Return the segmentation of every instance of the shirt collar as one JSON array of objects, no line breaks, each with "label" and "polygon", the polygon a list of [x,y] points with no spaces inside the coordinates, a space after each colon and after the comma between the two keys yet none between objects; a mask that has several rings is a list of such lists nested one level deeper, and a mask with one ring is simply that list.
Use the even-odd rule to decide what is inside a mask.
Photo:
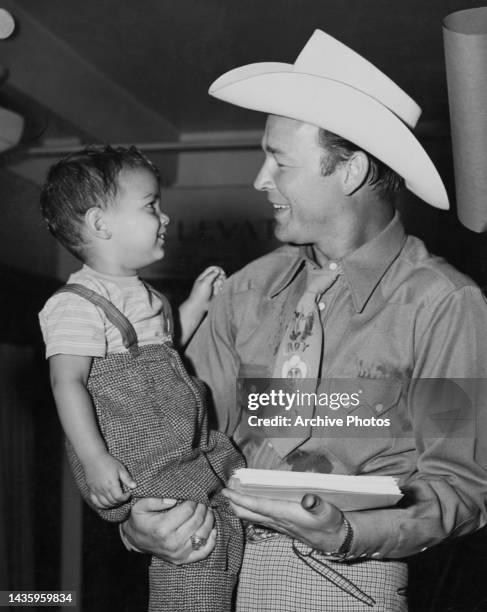
[{"label": "shirt collar", "polygon": [[345,257],[341,262],[343,272],[350,289],[354,306],[357,312],[361,312],[372,293],[401,250],[406,239],[406,234],[397,211],[390,223],[375,237]]},{"label": "shirt collar", "polygon": [[[338,262],[341,266],[342,271],[351,293],[354,306],[357,312],[361,312],[372,293],[402,248],[406,235],[397,211],[390,223],[374,238]],[[292,282],[307,261],[311,261],[311,250],[309,246],[304,246],[299,249],[290,266],[275,281],[271,287],[269,293],[270,297],[274,298]]]},{"label": "shirt collar", "polygon": [[283,291],[294,279],[309,258],[307,254],[306,247],[300,247],[292,261],[290,267],[285,269],[282,275],[278,276],[270,288],[269,293],[270,297],[273,298]]}]

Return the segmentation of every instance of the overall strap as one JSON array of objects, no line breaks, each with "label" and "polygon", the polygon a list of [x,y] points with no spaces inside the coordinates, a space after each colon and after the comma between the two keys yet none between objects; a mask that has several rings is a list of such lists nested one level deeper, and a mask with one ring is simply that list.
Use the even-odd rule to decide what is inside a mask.
[{"label": "overall strap", "polygon": [[168,334],[172,336],[174,328],[173,322],[172,311],[170,304],[166,297],[160,292],[153,287],[148,283],[142,279],[143,284],[148,291],[153,294],[161,301],[162,305],[163,315],[164,319],[163,324],[163,331]]},{"label": "overall strap", "polygon": [[130,352],[135,357],[138,353],[138,346],[137,335],[133,326],[126,316],[107,299],[96,292],[88,288],[81,284],[75,283],[69,283],[57,290],[56,294],[64,292],[73,293],[87,300],[102,310],[110,322],[117,328],[121,335],[123,344]]}]

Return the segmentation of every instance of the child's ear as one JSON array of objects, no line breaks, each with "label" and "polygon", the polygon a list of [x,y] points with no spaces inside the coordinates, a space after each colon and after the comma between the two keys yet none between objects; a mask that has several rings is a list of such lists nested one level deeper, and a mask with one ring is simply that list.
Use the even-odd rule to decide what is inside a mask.
[{"label": "child's ear", "polygon": [[106,240],[111,238],[111,232],[108,226],[103,209],[96,207],[91,207],[85,214],[85,221],[88,232],[92,236],[101,239]]}]

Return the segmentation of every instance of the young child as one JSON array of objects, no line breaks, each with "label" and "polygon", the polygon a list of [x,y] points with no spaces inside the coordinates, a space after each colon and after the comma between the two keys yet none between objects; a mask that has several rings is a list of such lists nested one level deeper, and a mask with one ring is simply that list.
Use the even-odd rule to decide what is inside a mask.
[{"label": "young child", "polygon": [[[242,533],[240,524],[219,492],[234,470],[244,462],[225,435],[208,429],[202,384],[189,376],[172,344],[173,324],[167,299],[137,277],[138,270],[164,257],[164,237],[169,218],[160,210],[160,182],[158,169],[135,148],[91,147],[62,160],[51,168],[41,195],[41,211],[52,234],[85,265],[68,279],[68,283],[49,299],[39,316],[49,361],[51,384],[60,419],[67,437],[68,454],[78,486],[84,498],[108,521],[125,521],[134,502],[141,497],[188,499],[212,505],[217,533],[215,548],[206,560],[178,567],[153,556],[149,570],[150,588],[149,611],[207,610],[212,612],[229,610],[242,554]],[[189,339],[206,312],[208,301],[223,279],[223,270],[212,266],[199,276],[188,299],[180,308],[182,344]],[[191,540],[195,550],[205,544],[197,537]]]}]

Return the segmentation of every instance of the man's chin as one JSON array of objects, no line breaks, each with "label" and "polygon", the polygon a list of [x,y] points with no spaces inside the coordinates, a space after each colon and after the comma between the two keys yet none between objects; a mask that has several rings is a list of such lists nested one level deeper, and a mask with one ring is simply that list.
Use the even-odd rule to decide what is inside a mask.
[{"label": "man's chin", "polygon": [[274,229],[274,234],[277,240],[280,242],[288,244],[300,245],[309,244],[309,240],[304,239],[303,237],[285,227],[281,227],[277,224]]},{"label": "man's chin", "polygon": [[281,242],[286,243],[292,242],[292,238],[293,238],[292,234],[287,227],[283,226],[277,222],[274,228],[274,234],[277,240]]}]

